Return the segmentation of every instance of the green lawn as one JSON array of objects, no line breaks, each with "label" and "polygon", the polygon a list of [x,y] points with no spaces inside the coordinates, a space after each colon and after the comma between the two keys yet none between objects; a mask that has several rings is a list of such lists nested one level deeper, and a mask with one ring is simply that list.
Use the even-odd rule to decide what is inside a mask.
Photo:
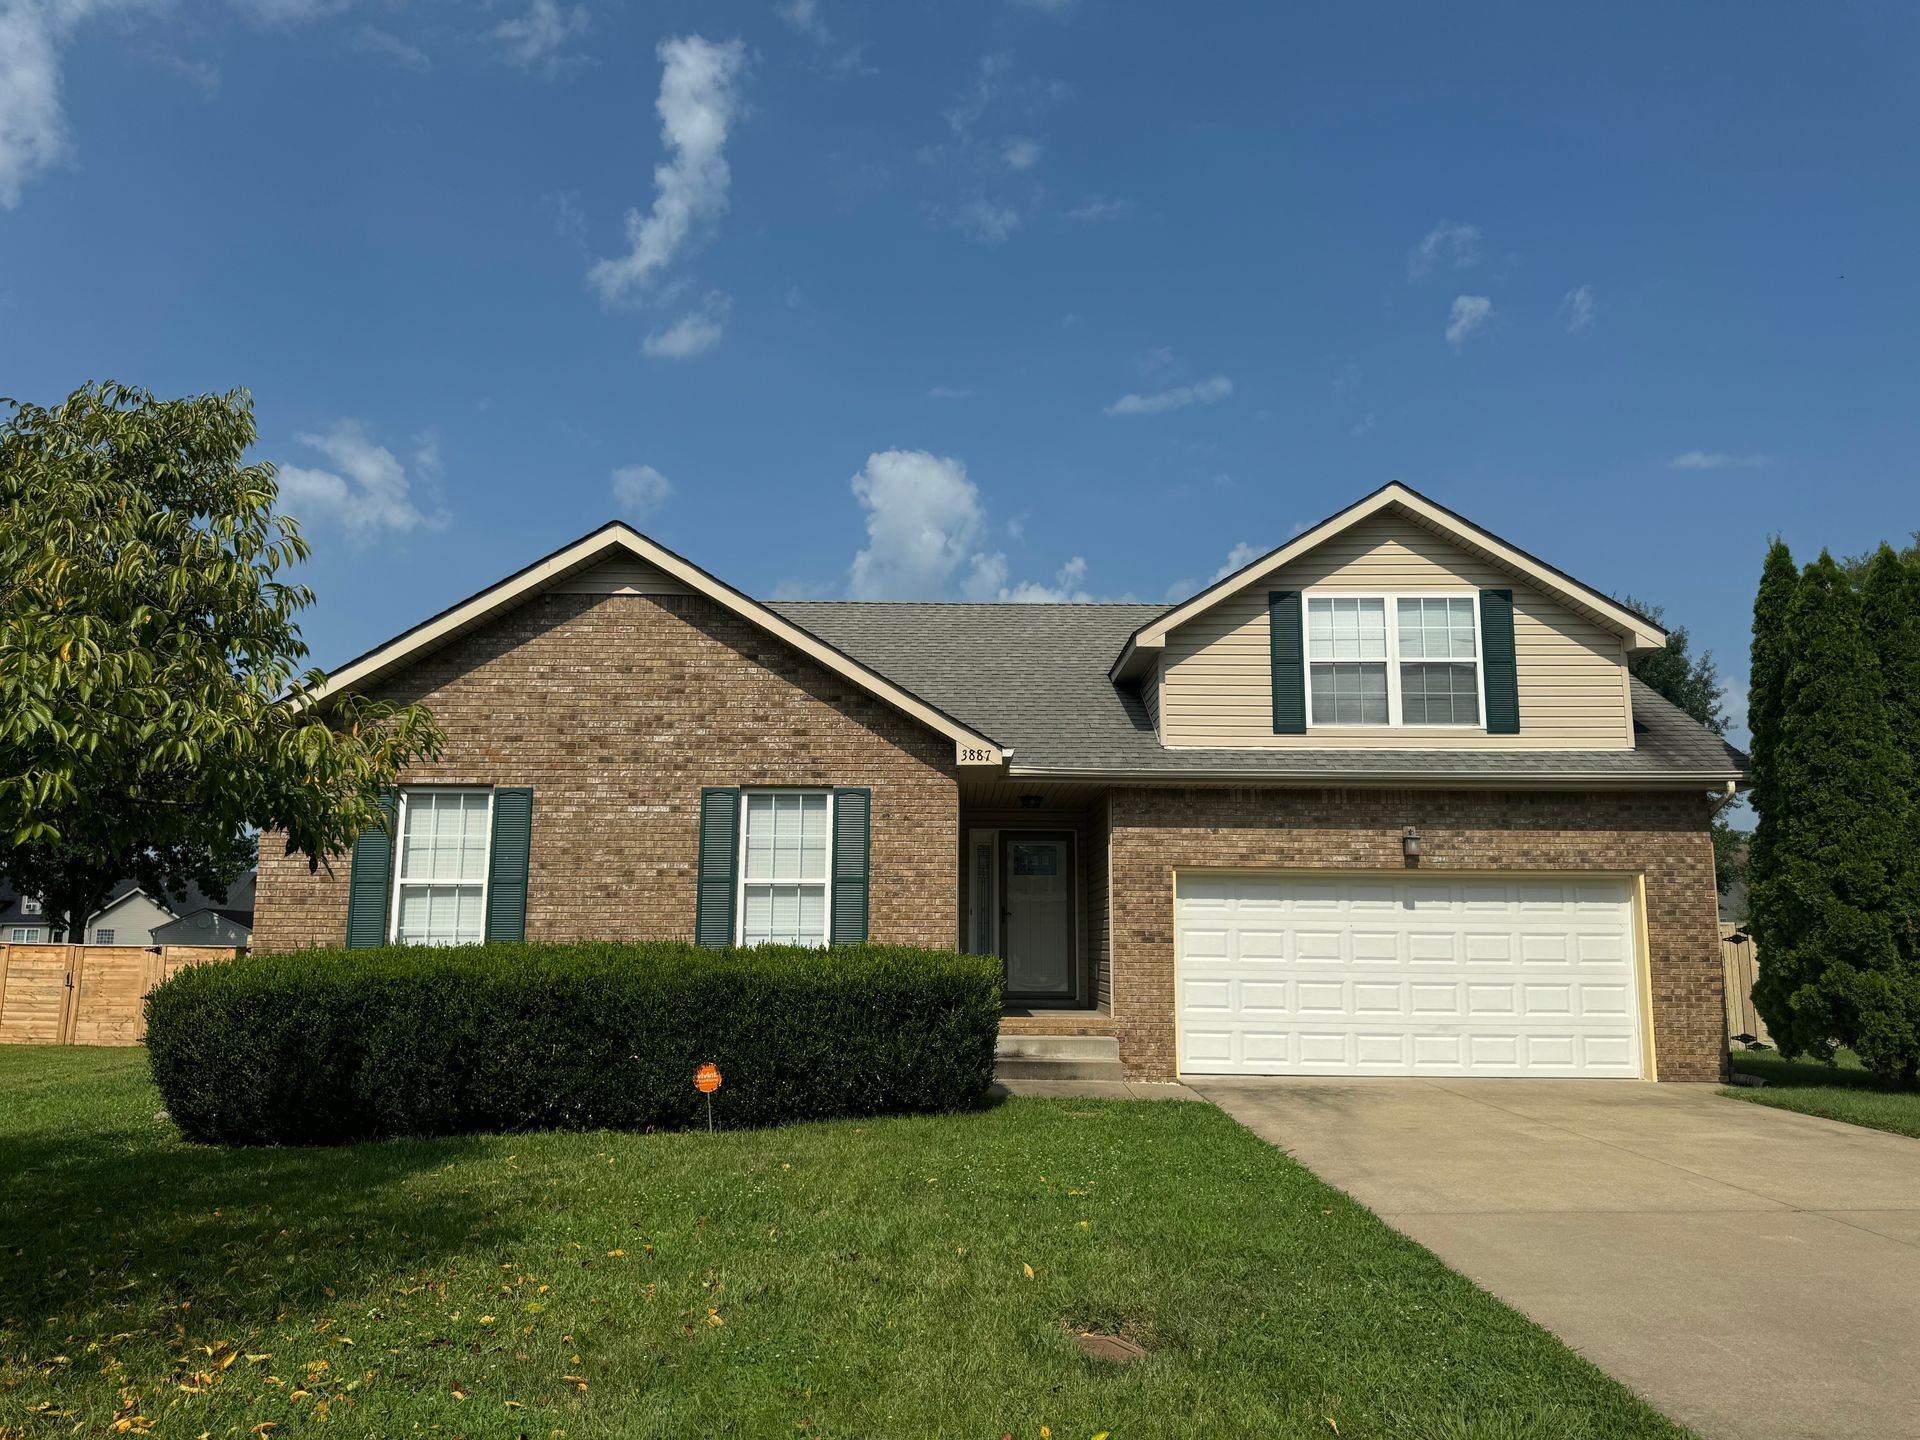
[{"label": "green lawn", "polygon": [[1851,1052],[1841,1050],[1834,1065],[1784,1060],[1775,1052],[1735,1051],[1731,1059],[1734,1071],[1765,1078],[1766,1087],[1727,1087],[1722,1093],[1750,1101],[1920,1138],[1920,1087],[1889,1089],[1863,1068]]},{"label": "green lawn", "polygon": [[[161,1118],[141,1051],[0,1049],[0,1435],[286,1436],[323,1423],[339,1434],[569,1437],[1090,1436],[1547,1437],[1679,1436],[1683,1433],[1552,1339],[1205,1104],[1018,1100],[975,1115],[836,1123],[728,1135],[555,1134],[378,1144],[336,1150],[218,1150],[185,1146]],[[1078,1326],[1121,1331],[1149,1347],[1148,1359],[1124,1369],[1082,1357],[1070,1338]]]}]

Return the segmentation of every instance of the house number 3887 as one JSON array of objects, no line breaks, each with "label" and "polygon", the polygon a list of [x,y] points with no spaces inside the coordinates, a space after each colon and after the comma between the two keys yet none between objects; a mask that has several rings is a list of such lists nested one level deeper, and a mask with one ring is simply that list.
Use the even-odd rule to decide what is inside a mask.
[{"label": "house number 3887", "polygon": [[989,748],[970,746],[961,746],[959,759],[962,764],[983,764],[992,763],[993,753]]}]

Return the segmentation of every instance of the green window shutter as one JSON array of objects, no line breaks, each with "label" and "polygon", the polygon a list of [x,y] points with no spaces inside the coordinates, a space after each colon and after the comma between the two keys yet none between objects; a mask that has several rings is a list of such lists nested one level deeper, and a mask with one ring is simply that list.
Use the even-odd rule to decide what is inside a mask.
[{"label": "green window shutter", "polygon": [[834,945],[863,943],[868,939],[869,921],[870,824],[871,792],[866,788],[844,788],[833,791],[832,909],[829,942]]},{"label": "green window shutter", "polygon": [[392,828],[397,810],[397,796],[389,791],[377,802],[387,824],[368,826],[355,841],[351,857],[346,943],[349,948],[370,948],[387,944],[390,894],[393,868],[393,843]]},{"label": "green window shutter", "polygon": [[1489,734],[1519,734],[1520,728],[1512,590],[1482,590],[1480,594],[1480,624],[1486,698],[1486,727]]},{"label": "green window shutter", "polygon": [[1268,597],[1270,629],[1273,733],[1278,734],[1305,734],[1307,730],[1306,683],[1302,625],[1302,599],[1300,591],[1270,591]]},{"label": "green window shutter", "polygon": [[724,948],[734,944],[740,798],[738,789],[711,787],[701,790],[697,882],[696,944],[708,948]]},{"label": "green window shutter", "polygon": [[494,790],[485,938],[488,943],[524,941],[531,835],[533,789],[524,787],[501,787]]}]

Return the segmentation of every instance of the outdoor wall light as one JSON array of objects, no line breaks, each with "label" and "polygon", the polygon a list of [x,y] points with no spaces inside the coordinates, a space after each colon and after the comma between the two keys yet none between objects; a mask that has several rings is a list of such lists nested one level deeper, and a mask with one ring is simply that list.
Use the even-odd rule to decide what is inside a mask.
[{"label": "outdoor wall light", "polygon": [[1417,827],[1408,826],[1403,829],[1402,840],[1403,854],[1409,865],[1417,864],[1421,855],[1422,845],[1421,837]]}]

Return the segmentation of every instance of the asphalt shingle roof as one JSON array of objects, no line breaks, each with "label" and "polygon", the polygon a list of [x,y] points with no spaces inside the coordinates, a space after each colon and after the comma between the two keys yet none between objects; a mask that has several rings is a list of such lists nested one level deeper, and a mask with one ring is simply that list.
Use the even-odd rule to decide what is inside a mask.
[{"label": "asphalt shingle roof", "polygon": [[887,602],[777,601],[768,607],[1012,751],[1014,773],[1040,771],[1262,778],[1381,776],[1592,780],[1619,783],[1683,779],[1708,784],[1745,777],[1745,756],[1637,680],[1632,682],[1637,744],[1632,750],[1444,752],[1400,750],[1169,750],[1160,745],[1137,691],[1109,680],[1107,670],[1131,633],[1164,611],[1164,606],[1140,604],[1039,605]]}]

